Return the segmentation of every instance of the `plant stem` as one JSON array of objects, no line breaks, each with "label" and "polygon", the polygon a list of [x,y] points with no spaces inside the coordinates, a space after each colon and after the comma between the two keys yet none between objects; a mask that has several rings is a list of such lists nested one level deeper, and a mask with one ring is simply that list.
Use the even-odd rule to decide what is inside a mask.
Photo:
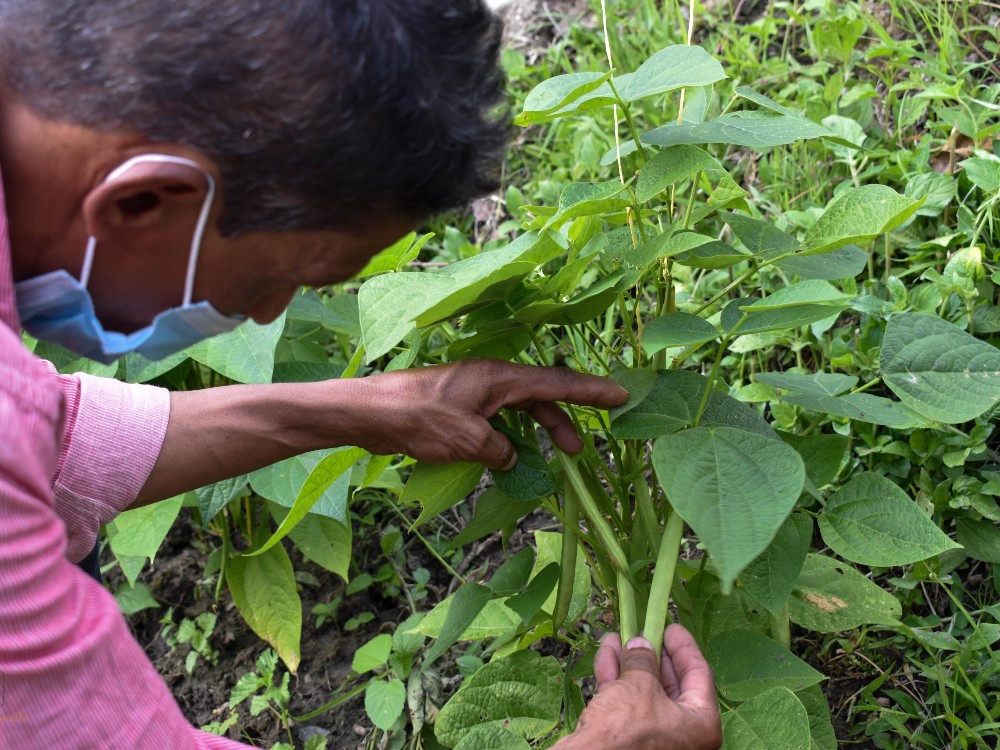
[{"label": "plant stem", "polygon": [[221,590],[225,580],[227,564],[232,547],[230,535],[228,511],[223,508],[222,519],[220,525],[222,537],[222,550],[220,560],[219,578],[216,584],[215,601],[218,602],[221,594]]},{"label": "plant stem", "polygon": [[661,541],[647,606],[644,627],[644,636],[654,648],[658,658],[660,657],[668,612],[669,598],[683,534],[684,523],[677,511],[671,510]]},{"label": "plant stem", "polygon": [[603,547],[612,566],[618,573],[624,573],[628,576],[628,559],[618,541],[610,525],[601,513],[584,480],[580,473],[574,458],[557,449],[557,455],[564,470],[566,480],[573,488],[580,500],[580,508],[590,527]]},{"label": "plant stem", "polygon": [[623,645],[638,635],[637,614],[635,600],[635,591],[632,583],[626,574],[619,571],[617,577],[617,583],[619,602],[619,623],[621,639]]},{"label": "plant stem", "polygon": [[707,405],[717,377],[721,362],[727,350],[729,340],[728,336],[723,338],[719,346],[718,352],[708,379],[708,383],[700,403],[693,425],[694,427],[698,427],[701,418]]},{"label": "plant stem", "polygon": [[791,642],[789,612],[787,604],[778,615],[771,615],[770,619],[772,638],[783,645],[787,648],[791,649]]},{"label": "plant stem", "polygon": [[391,502],[386,505],[401,518],[408,527],[408,532],[413,534],[418,538],[428,551],[445,569],[450,574],[456,579],[462,583],[466,580],[446,561],[441,556],[427,540],[414,528],[414,524]]},{"label": "plant stem", "polygon": [[[648,545],[650,551],[655,551],[660,545],[659,523],[649,487],[644,475],[642,463],[634,450],[627,450],[626,461],[627,470],[630,475],[634,474],[635,503],[638,523],[641,534],[636,536],[637,540],[640,535]],[[643,548],[638,554],[640,558],[646,553]]]},{"label": "plant stem", "polygon": [[580,512],[580,500],[572,484],[568,482],[564,493],[563,514],[563,530],[560,563],[560,575],[558,585],[556,602],[552,613],[553,632],[558,632],[565,621],[568,614],[574,587],[576,564],[579,542],[578,535]]},{"label": "plant stem", "polygon": [[307,721],[350,700],[367,689],[373,680],[368,681],[355,687],[320,707],[314,710],[300,716],[290,716],[291,721],[300,722]]}]

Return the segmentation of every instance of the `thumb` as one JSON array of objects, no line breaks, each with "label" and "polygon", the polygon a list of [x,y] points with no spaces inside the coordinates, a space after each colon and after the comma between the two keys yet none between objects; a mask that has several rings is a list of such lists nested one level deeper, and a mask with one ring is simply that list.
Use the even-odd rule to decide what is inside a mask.
[{"label": "thumb", "polygon": [[653,677],[658,684],[660,680],[660,669],[658,661],[652,646],[647,640],[641,637],[634,637],[626,645],[621,658],[620,678],[627,679],[630,674],[646,673]]},{"label": "thumb", "polygon": [[512,442],[504,435],[491,427],[488,423],[484,422],[484,429],[486,433],[479,456],[474,459],[490,468],[495,470],[506,471],[513,469],[519,459]]}]

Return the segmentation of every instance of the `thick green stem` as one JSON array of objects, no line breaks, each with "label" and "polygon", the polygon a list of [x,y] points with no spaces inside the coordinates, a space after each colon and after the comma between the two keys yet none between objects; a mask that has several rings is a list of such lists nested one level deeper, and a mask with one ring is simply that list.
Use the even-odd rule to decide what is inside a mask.
[{"label": "thick green stem", "polygon": [[783,645],[787,648],[791,649],[791,642],[789,612],[787,604],[778,615],[771,615],[771,628],[772,638]]},{"label": "thick green stem", "polygon": [[684,522],[676,511],[671,510],[661,542],[647,605],[643,634],[653,647],[658,657],[660,657],[668,612],[669,598],[683,534]]},{"label": "thick green stem", "polygon": [[619,620],[621,641],[624,645],[638,634],[637,613],[635,601],[635,591],[632,583],[624,573],[619,572],[617,576],[617,584],[619,603]]},{"label": "thick green stem", "polygon": [[553,632],[558,632],[565,621],[568,614],[573,592],[577,557],[579,544],[578,535],[580,512],[579,496],[571,484],[567,483],[564,494],[563,513],[563,529],[559,579],[556,602],[552,614]]}]

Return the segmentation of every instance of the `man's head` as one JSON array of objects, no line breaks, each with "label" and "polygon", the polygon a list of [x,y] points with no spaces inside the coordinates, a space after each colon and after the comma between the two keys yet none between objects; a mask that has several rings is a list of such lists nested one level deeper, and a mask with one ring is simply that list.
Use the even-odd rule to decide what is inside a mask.
[{"label": "man's head", "polygon": [[[497,66],[500,26],[479,0],[0,0],[0,152],[16,281],[63,269],[79,278],[88,236],[97,239],[88,289],[105,329],[132,332],[181,299],[193,231],[206,197],[206,173],[219,185],[197,267],[193,300],[207,300],[226,315],[241,313],[263,323],[277,316],[300,284],[321,285],[344,279],[424,217],[493,190],[509,127],[501,108],[503,78]],[[173,155],[194,165],[147,161],[108,181],[122,163],[149,152]]]},{"label": "man's head", "polygon": [[226,235],[265,231],[346,229],[379,212],[420,218],[491,190],[508,131],[497,110],[502,97],[502,78],[496,66],[500,28],[480,0],[47,0],[0,0],[0,63],[8,85],[39,116],[105,131],[131,131],[154,141],[192,146],[215,162],[224,184],[224,206],[218,228]]}]

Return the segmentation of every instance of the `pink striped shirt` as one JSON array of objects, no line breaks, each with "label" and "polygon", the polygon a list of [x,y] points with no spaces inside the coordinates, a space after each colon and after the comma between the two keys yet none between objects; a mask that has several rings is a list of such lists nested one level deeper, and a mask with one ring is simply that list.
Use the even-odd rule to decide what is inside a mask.
[{"label": "pink striped shirt", "polygon": [[232,749],[245,746],[194,729],[184,717],[161,677],[133,638],[111,594],[73,564],[93,549],[98,529],[131,503],[148,477],[163,442],[169,412],[169,395],[160,389],[87,376],[61,376],[27,351],[21,342],[13,290],[12,267],[2,187],[0,183],[0,748],[7,750],[97,750],[105,748],[168,750],[187,748]]}]

